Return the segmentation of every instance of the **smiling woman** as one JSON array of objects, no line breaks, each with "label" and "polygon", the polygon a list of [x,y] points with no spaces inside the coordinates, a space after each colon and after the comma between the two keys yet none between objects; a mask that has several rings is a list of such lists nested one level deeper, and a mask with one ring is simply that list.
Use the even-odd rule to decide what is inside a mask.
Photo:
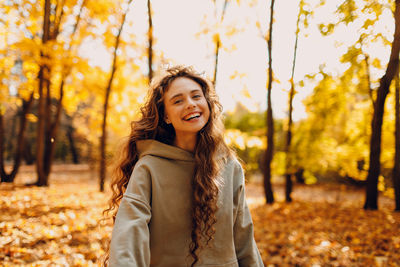
[{"label": "smiling woman", "polygon": [[147,102],[141,109],[142,117],[133,123],[129,139],[125,146],[111,186],[113,193],[107,213],[112,212],[114,223],[109,253],[104,265],[118,266],[263,266],[262,261],[253,236],[253,224],[245,199],[243,170],[231,151],[225,143],[222,135],[221,106],[215,93],[212,84],[189,68],[177,67],[168,70],[166,75],[152,85]]}]

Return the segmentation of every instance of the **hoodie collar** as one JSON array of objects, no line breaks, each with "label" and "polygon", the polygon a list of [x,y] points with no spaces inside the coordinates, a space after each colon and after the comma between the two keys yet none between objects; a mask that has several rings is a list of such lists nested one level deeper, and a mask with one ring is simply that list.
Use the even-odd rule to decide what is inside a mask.
[{"label": "hoodie collar", "polygon": [[154,140],[149,139],[147,140],[141,140],[136,143],[137,148],[140,158],[146,155],[150,155],[168,159],[186,161],[194,161],[194,155],[190,152],[184,150],[178,147],[170,145]]}]

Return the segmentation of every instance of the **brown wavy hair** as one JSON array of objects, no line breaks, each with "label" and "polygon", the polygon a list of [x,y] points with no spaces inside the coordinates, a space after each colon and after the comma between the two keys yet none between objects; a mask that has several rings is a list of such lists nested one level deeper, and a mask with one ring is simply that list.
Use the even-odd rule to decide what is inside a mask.
[{"label": "brown wavy hair", "polygon": [[[223,126],[221,117],[222,107],[215,92],[213,85],[190,67],[179,66],[168,69],[163,77],[151,85],[147,101],[141,109],[141,118],[131,123],[131,132],[127,141],[124,145],[120,159],[115,170],[111,184],[112,193],[108,208],[103,211],[104,216],[112,214],[114,224],[120,202],[127,187],[133,169],[138,159],[138,152],[136,146],[136,141],[147,139],[154,139],[172,146],[175,136],[175,131],[171,124],[164,123],[164,94],[175,79],[182,77],[191,79],[200,85],[209,107],[210,115],[208,122],[197,134],[197,142],[194,153],[195,167],[192,183],[192,203],[191,218],[192,222],[191,237],[191,242],[189,246],[190,254],[193,259],[191,266],[195,265],[199,259],[198,252],[213,239],[215,232],[214,224],[216,223],[217,200],[219,191],[218,174],[224,159],[230,156],[232,152],[223,140]],[[104,260],[104,266],[108,264],[108,253]]]}]

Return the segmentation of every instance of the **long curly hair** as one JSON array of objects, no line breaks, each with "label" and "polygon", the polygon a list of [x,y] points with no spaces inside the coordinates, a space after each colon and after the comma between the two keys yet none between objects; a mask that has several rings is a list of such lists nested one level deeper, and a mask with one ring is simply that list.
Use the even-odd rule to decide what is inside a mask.
[{"label": "long curly hair", "polygon": [[[215,232],[214,224],[216,223],[217,200],[219,191],[218,174],[222,166],[224,158],[228,157],[233,153],[225,143],[223,137],[223,125],[221,117],[222,107],[215,92],[213,85],[190,67],[177,66],[167,70],[165,75],[157,81],[152,83],[147,100],[141,110],[141,118],[131,123],[131,132],[127,141],[124,145],[121,156],[113,175],[113,179],[111,183],[112,195],[109,201],[109,207],[102,212],[105,216],[111,213],[114,223],[120,202],[127,187],[133,169],[139,157],[136,145],[137,140],[154,139],[172,146],[175,136],[175,131],[171,124],[167,124],[164,120],[164,95],[173,81],[178,78],[182,77],[191,79],[200,85],[210,110],[210,116],[208,122],[197,134],[197,142],[194,153],[195,167],[192,183],[192,202],[191,219],[192,223],[191,240],[189,247],[190,254],[193,259],[191,266],[195,265],[199,259],[198,252],[213,239]],[[103,261],[105,266],[108,262],[108,253]]]}]

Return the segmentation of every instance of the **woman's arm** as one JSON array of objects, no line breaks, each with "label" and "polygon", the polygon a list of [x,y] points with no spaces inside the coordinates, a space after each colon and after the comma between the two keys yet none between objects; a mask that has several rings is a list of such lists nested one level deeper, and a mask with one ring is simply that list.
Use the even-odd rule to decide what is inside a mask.
[{"label": "woman's arm", "polygon": [[150,264],[150,257],[149,230],[148,225],[151,218],[151,178],[149,172],[145,166],[135,166],[126,191],[122,199],[116,216],[116,220],[114,225],[110,247],[110,252],[109,267],[116,267],[127,266],[148,267]]},{"label": "woman's arm", "polygon": [[238,202],[236,218],[234,225],[234,238],[235,244],[236,254],[238,261],[240,267],[260,267],[264,266],[258,249],[254,237],[253,223],[252,221],[250,212],[246,202],[245,196],[244,181],[244,177],[242,169],[240,165],[236,174],[240,176],[239,179],[241,179],[241,183],[236,193],[238,194],[237,198]]}]

